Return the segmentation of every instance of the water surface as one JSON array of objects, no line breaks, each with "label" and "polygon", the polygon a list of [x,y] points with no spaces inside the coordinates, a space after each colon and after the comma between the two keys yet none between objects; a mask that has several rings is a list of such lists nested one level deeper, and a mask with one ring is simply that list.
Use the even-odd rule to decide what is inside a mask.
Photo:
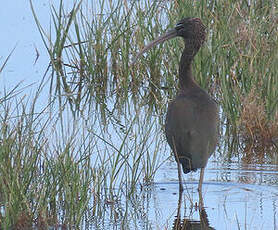
[{"label": "water surface", "polygon": [[[278,189],[277,182],[278,176],[277,165],[263,165],[231,163],[220,164],[211,159],[205,172],[205,177],[203,187],[203,197],[204,207],[210,229],[228,230],[241,229],[278,229]],[[177,179],[177,171],[175,162],[167,161],[160,169],[155,180],[154,184],[138,189],[136,199],[127,200],[122,200],[115,204],[104,205],[103,209],[105,213],[102,221],[96,218],[86,224],[93,229],[172,229],[177,215],[179,196],[178,192],[179,186]],[[182,195],[181,212],[181,219],[185,222],[189,222],[195,226],[195,229],[200,229],[200,213],[198,208],[199,196],[197,191],[199,175],[199,172],[187,174],[184,178],[184,184],[185,190]],[[122,217],[119,213],[124,214]]]}]

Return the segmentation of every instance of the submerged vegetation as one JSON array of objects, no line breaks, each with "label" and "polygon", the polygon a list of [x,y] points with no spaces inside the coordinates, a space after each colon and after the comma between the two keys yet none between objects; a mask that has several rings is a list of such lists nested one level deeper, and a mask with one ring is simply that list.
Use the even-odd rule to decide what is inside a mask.
[{"label": "submerged vegetation", "polygon": [[[49,81],[43,79],[34,97],[27,98],[21,94],[20,84],[8,92],[1,93],[0,102],[0,219],[1,229],[29,229],[32,225],[45,229],[49,226],[79,228],[84,224],[84,220],[96,215],[101,216],[107,215],[103,207],[110,207],[111,213],[117,223],[128,226],[129,207],[140,207],[136,192],[153,181],[156,171],[168,156],[170,150],[166,147],[162,126],[167,103],[175,94],[177,85],[177,67],[183,43],[178,38],[155,48],[131,67],[131,59],[145,44],[171,27],[183,16],[194,16],[202,18],[209,30],[207,42],[195,59],[194,68],[195,80],[218,101],[221,107],[223,146],[228,148],[223,150],[227,158],[243,156],[243,160],[255,159],[256,163],[271,162],[277,158],[278,150],[278,65],[278,40],[277,15],[278,3],[274,1],[229,1],[129,1],[123,0],[90,2],[85,0],[77,2],[68,10],[61,0],[59,6],[51,8],[52,25],[50,32],[40,24],[40,18],[30,0],[31,9],[50,58]],[[49,101],[45,108],[38,108],[37,102],[42,89],[49,86]],[[126,206],[118,207],[119,200],[126,200]],[[8,59],[0,67],[0,75]],[[133,198],[131,203],[127,201],[129,197]]]}]

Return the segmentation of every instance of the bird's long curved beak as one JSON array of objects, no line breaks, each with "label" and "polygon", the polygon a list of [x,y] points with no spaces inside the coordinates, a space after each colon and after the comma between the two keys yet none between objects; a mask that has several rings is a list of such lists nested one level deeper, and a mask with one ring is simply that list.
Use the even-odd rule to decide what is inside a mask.
[{"label": "bird's long curved beak", "polygon": [[177,30],[175,29],[171,29],[164,34],[160,36],[154,40],[152,41],[146,46],[134,57],[132,61],[132,65],[135,64],[135,63],[140,56],[147,51],[153,47],[164,42],[164,41],[168,40],[177,36]]}]

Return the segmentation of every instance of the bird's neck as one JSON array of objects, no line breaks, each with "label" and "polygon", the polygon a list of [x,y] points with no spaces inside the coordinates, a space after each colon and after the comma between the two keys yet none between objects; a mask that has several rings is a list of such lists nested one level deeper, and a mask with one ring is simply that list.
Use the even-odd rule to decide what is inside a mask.
[{"label": "bird's neck", "polygon": [[192,64],[196,51],[186,48],[183,52],[180,60],[179,71],[179,88],[181,89],[185,89],[191,87],[196,84],[194,81],[192,73]]}]

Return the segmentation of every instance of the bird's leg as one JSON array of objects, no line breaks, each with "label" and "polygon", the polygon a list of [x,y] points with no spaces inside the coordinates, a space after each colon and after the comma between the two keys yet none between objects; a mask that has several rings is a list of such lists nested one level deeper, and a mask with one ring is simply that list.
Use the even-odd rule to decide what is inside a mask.
[{"label": "bird's leg", "polygon": [[183,188],[182,181],[182,177],[181,166],[179,160],[177,160],[178,170],[179,185],[179,192],[182,193],[184,189]]},{"label": "bird's leg", "polygon": [[203,209],[203,199],[202,192],[202,188],[204,173],[204,168],[201,168],[199,183],[198,187],[199,199],[199,211]]},{"label": "bird's leg", "polygon": [[[182,175],[180,163],[179,158],[177,153],[175,144],[174,145],[174,149],[173,153],[174,152],[177,164],[178,170],[179,186],[179,192],[181,196],[181,192],[182,193],[184,189],[183,190],[182,179]],[[174,139],[174,137],[172,137],[173,141],[173,143],[175,143]]]},{"label": "bird's leg", "polygon": [[199,197],[199,210],[202,210],[204,206],[202,192],[203,191],[198,189]]},{"label": "bird's leg", "polygon": [[198,192],[200,193],[201,192],[202,194],[202,187],[204,175],[204,168],[201,168],[200,175],[199,183],[198,188]]}]

